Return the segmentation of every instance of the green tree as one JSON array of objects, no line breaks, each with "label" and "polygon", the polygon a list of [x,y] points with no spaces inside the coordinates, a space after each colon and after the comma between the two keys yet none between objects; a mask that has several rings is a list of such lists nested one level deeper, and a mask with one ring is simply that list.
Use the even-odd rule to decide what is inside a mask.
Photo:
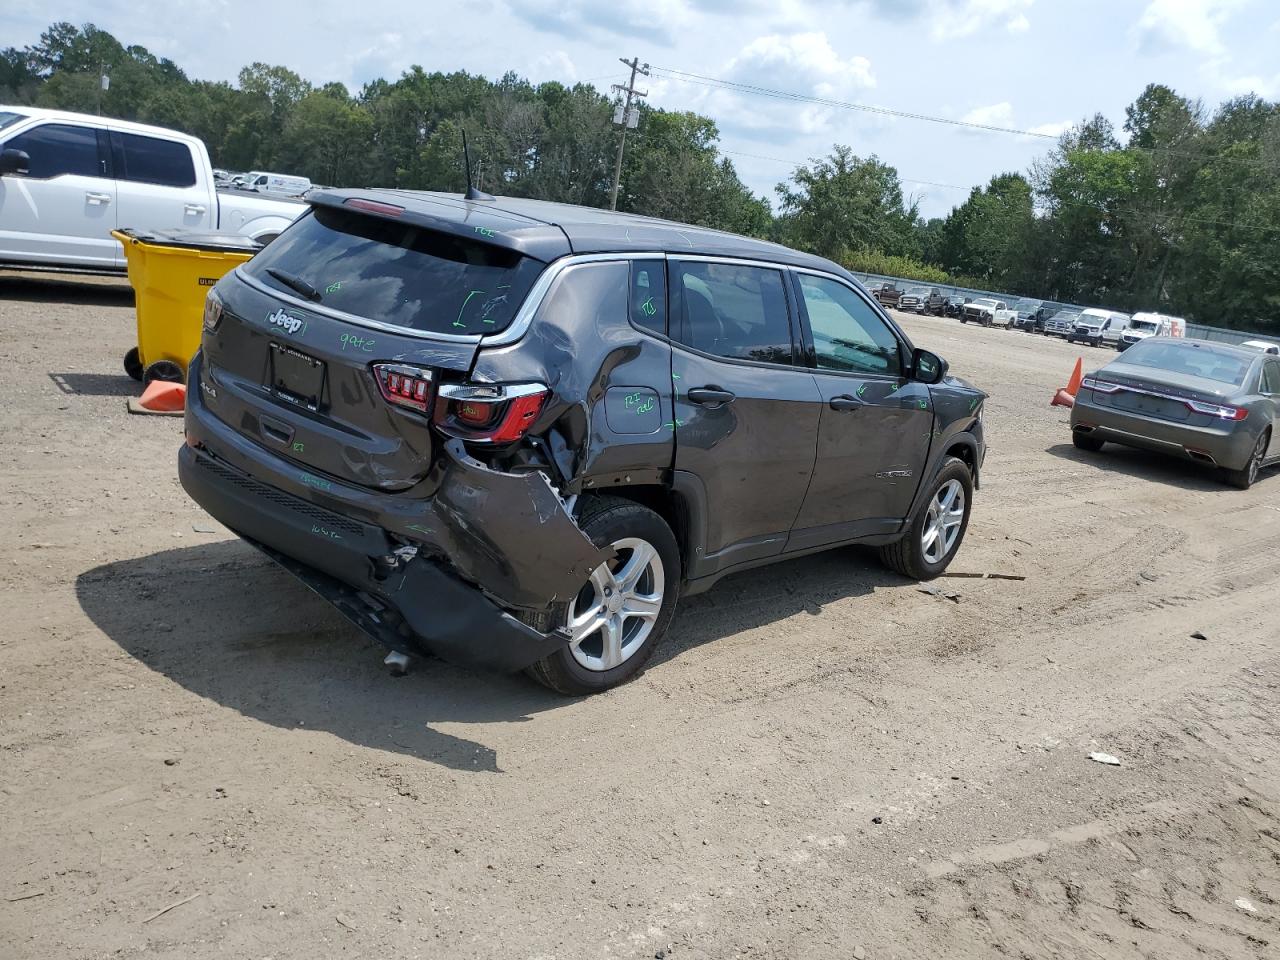
[{"label": "green tree", "polygon": [[1026,249],[1033,223],[1032,187],[1021,174],[1009,173],[993,177],[985,188],[974,188],[966,201],[949,215],[941,231],[940,256],[942,265],[948,270],[981,279],[991,286],[1011,288],[1022,286],[1026,278]]},{"label": "green tree", "polygon": [[780,214],[777,228],[780,238],[793,245],[829,257],[837,257],[845,250],[873,250],[895,255],[912,254],[914,225],[917,218],[916,204],[906,205],[897,171],[874,156],[864,159],[855,156],[849,147],[836,144],[829,156],[798,167],[789,181],[775,188],[780,200]]}]

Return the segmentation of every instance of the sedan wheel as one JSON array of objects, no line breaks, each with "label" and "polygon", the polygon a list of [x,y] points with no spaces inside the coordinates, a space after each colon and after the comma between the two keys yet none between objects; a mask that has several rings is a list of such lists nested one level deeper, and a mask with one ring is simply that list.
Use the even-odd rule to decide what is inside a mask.
[{"label": "sedan wheel", "polygon": [[1224,470],[1227,482],[1240,489],[1248,489],[1257,481],[1270,440],[1270,431],[1264,431],[1260,436],[1245,467],[1239,470]]}]

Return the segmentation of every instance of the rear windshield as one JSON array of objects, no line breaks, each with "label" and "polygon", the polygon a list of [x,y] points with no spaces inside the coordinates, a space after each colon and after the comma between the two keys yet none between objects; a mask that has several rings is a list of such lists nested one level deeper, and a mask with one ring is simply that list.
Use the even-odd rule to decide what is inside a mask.
[{"label": "rear windshield", "polygon": [[25,115],[20,113],[5,111],[0,111],[0,131],[15,123],[19,120],[24,119]]},{"label": "rear windshield", "polygon": [[1242,384],[1251,366],[1251,360],[1222,353],[1191,344],[1179,343],[1175,340],[1163,338],[1152,338],[1135,345],[1125,353],[1122,362],[1129,365],[1153,368],[1208,379],[1226,384],[1238,386]]},{"label": "rear windshield", "polygon": [[544,264],[510,251],[401,222],[318,206],[295,223],[244,267],[258,281],[293,297],[299,294],[266,271],[270,269],[300,279],[315,289],[322,305],[369,319],[419,331],[459,335],[496,333],[509,325]]}]

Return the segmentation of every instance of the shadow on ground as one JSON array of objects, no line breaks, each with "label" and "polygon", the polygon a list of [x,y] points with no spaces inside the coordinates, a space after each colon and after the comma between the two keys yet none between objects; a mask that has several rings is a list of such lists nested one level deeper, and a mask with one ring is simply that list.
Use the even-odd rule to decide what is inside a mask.
[{"label": "shadow on ground", "polygon": [[50,372],[49,377],[62,393],[69,395],[91,396],[126,397],[139,395],[143,389],[141,384],[124,374],[116,375],[90,373]]},{"label": "shadow on ground", "polygon": [[[495,751],[458,733],[455,725],[520,722],[539,712],[564,708],[575,703],[522,677],[473,672],[433,659],[423,661],[405,678],[392,678],[381,663],[385,650],[354,627],[323,600],[245,543],[230,539],[102,565],[79,575],[75,586],[79,603],[89,618],[126,652],[193,693],[276,727],[327,731],[353,744],[399,753],[463,772],[501,772]],[[837,551],[731,577],[710,593],[686,600],[650,670],[696,646],[799,613],[818,614],[825,603],[869,591],[876,584],[898,582],[855,551]]]},{"label": "shadow on ground", "polygon": [[1188,490],[1205,492],[1226,491],[1230,489],[1217,471],[1190,461],[1108,443],[1098,452],[1081,451],[1069,443],[1050,446],[1046,452],[1055,457],[1119,476],[1159,483]]},{"label": "shadow on ground", "polygon": [[13,274],[0,271],[0,300],[83,305],[133,307],[134,293],[125,276],[107,277],[48,274]]}]

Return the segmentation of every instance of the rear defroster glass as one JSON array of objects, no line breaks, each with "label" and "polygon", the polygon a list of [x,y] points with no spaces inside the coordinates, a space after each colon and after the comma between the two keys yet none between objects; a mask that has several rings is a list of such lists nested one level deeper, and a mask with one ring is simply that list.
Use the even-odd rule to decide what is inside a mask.
[{"label": "rear defroster glass", "polygon": [[270,268],[302,280],[314,288],[322,305],[378,322],[431,333],[470,335],[497,333],[509,325],[544,264],[505,249],[430,230],[410,223],[318,207],[298,221],[243,268],[253,277],[291,297],[299,294],[266,272]]}]

